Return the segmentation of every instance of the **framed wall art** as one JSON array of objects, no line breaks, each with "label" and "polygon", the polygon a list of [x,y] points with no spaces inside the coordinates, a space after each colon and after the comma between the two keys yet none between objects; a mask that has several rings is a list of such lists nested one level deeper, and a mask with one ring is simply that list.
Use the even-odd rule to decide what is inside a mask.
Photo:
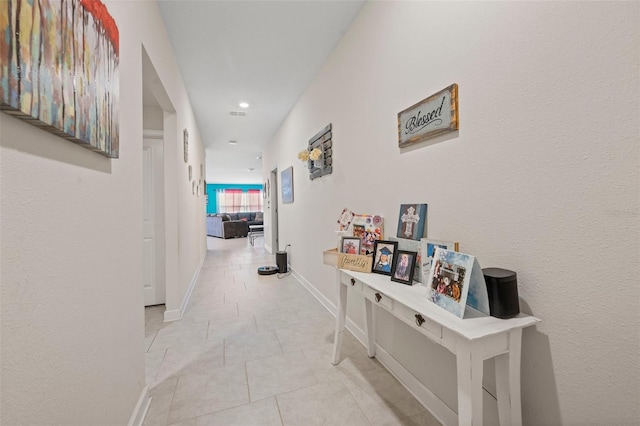
[{"label": "framed wall art", "polygon": [[116,23],[103,3],[98,0],[86,1],[79,0],[34,2],[30,0],[6,0],[2,6],[3,10],[0,16],[0,74],[0,110],[13,116],[110,158],[119,158],[119,33]]},{"label": "framed wall art", "polygon": [[434,137],[445,133],[454,131],[459,129],[458,112],[458,87],[456,83],[434,94],[404,110],[398,113],[398,141],[399,147],[405,147]]},{"label": "framed wall art", "polygon": [[281,172],[281,197],[283,203],[293,203],[294,199],[293,174],[293,168],[291,165],[290,167]]},{"label": "framed wall art", "polygon": [[184,158],[184,162],[187,163],[189,155],[188,150],[188,143],[189,137],[188,130],[185,128],[183,131],[183,144]]}]

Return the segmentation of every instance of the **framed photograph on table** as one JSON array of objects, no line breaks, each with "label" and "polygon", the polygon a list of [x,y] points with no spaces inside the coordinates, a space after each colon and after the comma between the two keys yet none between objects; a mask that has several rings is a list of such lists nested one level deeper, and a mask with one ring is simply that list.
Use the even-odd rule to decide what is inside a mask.
[{"label": "framed photograph on table", "polygon": [[348,254],[360,254],[361,247],[362,241],[359,237],[342,237],[341,242],[340,252]]},{"label": "framed photograph on table", "polygon": [[379,240],[374,243],[374,255],[372,267],[372,272],[375,273],[391,276],[391,271],[393,263],[394,254],[397,250],[397,242]]},{"label": "framed photograph on table", "polygon": [[401,250],[397,250],[394,255],[393,264],[391,275],[391,280],[403,284],[412,285],[417,252]]}]

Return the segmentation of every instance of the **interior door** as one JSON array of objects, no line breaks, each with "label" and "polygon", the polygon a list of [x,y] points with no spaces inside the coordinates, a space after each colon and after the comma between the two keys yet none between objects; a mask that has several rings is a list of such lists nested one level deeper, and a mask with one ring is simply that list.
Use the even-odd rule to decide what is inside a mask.
[{"label": "interior door", "polygon": [[162,140],[145,138],[143,145],[143,239],[142,243],[143,261],[142,281],[144,296],[145,306],[164,304],[166,291],[161,271],[162,257],[158,247],[162,239],[159,233],[161,214],[158,199],[163,189],[159,178],[162,174],[163,154]]}]

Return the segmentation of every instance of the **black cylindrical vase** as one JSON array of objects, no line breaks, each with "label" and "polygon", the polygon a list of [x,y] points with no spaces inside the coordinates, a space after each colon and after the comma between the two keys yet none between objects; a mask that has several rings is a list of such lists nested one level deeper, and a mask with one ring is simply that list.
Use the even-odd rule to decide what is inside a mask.
[{"label": "black cylindrical vase", "polygon": [[502,319],[510,318],[519,314],[519,301],[517,283],[517,275],[515,272],[499,268],[483,268],[483,272],[487,288],[489,301],[490,315]]},{"label": "black cylindrical vase", "polygon": [[288,272],[287,259],[287,252],[285,251],[278,251],[276,254],[276,264],[278,268],[278,272],[281,273],[286,273]]}]

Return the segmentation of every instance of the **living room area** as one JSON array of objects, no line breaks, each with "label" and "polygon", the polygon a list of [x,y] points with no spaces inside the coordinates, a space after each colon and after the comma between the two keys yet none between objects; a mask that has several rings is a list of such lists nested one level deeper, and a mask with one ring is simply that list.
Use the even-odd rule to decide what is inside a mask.
[{"label": "living room area", "polygon": [[224,239],[249,237],[252,244],[256,236],[263,235],[263,226],[264,222],[263,211],[264,194],[262,185],[258,184],[207,184],[207,208],[206,227],[208,236]]}]

